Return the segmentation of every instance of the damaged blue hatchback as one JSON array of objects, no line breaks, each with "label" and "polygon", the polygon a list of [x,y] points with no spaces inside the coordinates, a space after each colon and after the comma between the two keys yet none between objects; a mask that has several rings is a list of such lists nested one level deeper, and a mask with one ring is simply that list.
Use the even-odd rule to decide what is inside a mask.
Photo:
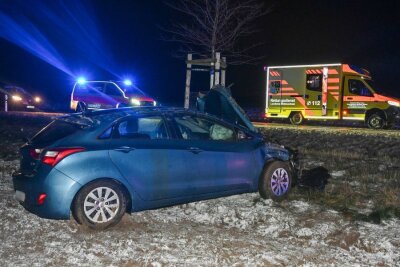
[{"label": "damaged blue hatchback", "polygon": [[41,217],[55,219],[68,219],[72,213],[77,222],[95,229],[104,229],[118,223],[125,212],[132,212],[236,194],[259,191],[263,198],[271,198],[278,201],[286,197],[289,192],[296,175],[294,156],[284,147],[266,142],[230,96],[229,91],[224,88],[217,88],[199,101],[202,112],[176,108],[149,107],[143,108],[125,108],[74,114],[57,118],[37,134],[20,149],[22,155],[20,171],[13,175],[13,180],[16,199],[29,211]]}]

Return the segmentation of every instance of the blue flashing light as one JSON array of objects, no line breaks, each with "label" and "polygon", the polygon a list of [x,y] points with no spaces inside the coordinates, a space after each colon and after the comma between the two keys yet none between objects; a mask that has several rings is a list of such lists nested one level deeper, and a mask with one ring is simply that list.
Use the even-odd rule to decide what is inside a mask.
[{"label": "blue flashing light", "polygon": [[80,84],[85,84],[86,83],[86,79],[84,77],[80,77],[77,79],[77,83]]},{"label": "blue flashing light", "polygon": [[132,85],[132,81],[128,79],[126,79],[126,81],[125,79],[123,83],[127,86],[131,86]]}]

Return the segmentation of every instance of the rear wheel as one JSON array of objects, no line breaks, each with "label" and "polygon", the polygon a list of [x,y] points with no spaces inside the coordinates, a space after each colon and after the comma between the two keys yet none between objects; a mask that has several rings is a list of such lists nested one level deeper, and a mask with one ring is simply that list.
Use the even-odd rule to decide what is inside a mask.
[{"label": "rear wheel", "polygon": [[279,161],[275,161],[271,163],[264,169],[259,181],[259,192],[262,198],[270,198],[276,201],[281,201],[286,198],[290,191],[292,184],[292,174],[288,163]]},{"label": "rear wheel", "polygon": [[384,117],[379,113],[374,113],[368,117],[367,120],[367,124],[369,128],[374,129],[381,129],[386,126],[386,121]]},{"label": "rear wheel", "polygon": [[73,206],[73,214],[78,223],[83,224],[93,229],[99,230],[107,228],[117,224],[123,216],[126,210],[126,198],[120,186],[112,181],[102,180],[104,181],[97,181],[87,185],[81,190],[79,192],[75,199]]},{"label": "rear wheel", "polygon": [[291,114],[289,119],[291,123],[295,125],[298,125],[302,124],[304,118],[303,117],[302,113],[299,112],[295,112]]}]

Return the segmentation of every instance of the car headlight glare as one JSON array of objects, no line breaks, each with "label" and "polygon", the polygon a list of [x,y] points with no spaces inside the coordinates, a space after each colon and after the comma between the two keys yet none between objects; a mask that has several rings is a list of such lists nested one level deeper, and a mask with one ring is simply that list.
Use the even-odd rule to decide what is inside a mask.
[{"label": "car headlight glare", "polygon": [[20,101],[23,99],[18,95],[12,95],[12,99],[15,101]]},{"label": "car headlight glare", "polygon": [[400,107],[400,103],[395,101],[388,101],[388,104],[392,106]]},{"label": "car headlight glare", "polygon": [[130,103],[131,101],[131,104],[136,106],[140,106],[141,104],[139,100],[135,98],[131,98]]},{"label": "car headlight glare", "polygon": [[153,101],[153,106],[157,106],[157,102],[155,101]]}]

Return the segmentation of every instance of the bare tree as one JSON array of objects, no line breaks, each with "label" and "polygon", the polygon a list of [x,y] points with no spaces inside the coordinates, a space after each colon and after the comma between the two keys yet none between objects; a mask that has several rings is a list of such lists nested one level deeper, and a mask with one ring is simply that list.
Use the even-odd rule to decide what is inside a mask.
[{"label": "bare tree", "polygon": [[227,57],[230,64],[234,64],[255,63],[259,58],[250,55],[249,51],[261,44],[253,42],[245,45],[238,43],[258,31],[254,24],[255,20],[269,12],[262,1],[256,0],[174,0],[165,3],[170,7],[182,13],[188,18],[185,23],[176,23],[169,29],[165,30],[167,37],[163,36],[165,40],[176,42],[181,45],[178,55],[182,56],[183,54],[190,53],[214,59],[216,52],[220,52]]}]

